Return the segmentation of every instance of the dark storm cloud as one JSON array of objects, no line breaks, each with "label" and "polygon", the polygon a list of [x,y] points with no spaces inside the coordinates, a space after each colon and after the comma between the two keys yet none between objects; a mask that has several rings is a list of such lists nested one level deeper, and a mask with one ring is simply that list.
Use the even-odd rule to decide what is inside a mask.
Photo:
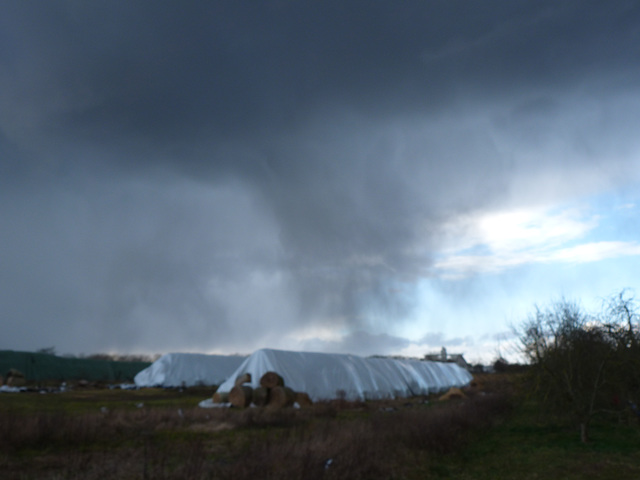
[{"label": "dark storm cloud", "polygon": [[[587,97],[631,89],[638,72],[640,7],[634,2],[403,1],[334,1],[312,2],[27,1],[4,3],[0,17],[0,138],[2,202],[3,250],[8,253],[1,279],[16,339],[27,334],[25,325],[57,324],[82,336],[95,335],[92,345],[133,349],[153,329],[156,348],[199,346],[242,345],[242,337],[263,338],[270,330],[318,320],[358,328],[403,318],[413,305],[412,284],[425,271],[438,227],[447,216],[503,201],[513,169],[523,168],[510,141],[536,143],[552,134],[573,104],[562,99],[577,90]],[[556,118],[553,130],[545,123]]]},{"label": "dark storm cloud", "polygon": [[[76,139],[99,143],[136,142],[183,146],[195,138],[252,138],[256,131],[274,132],[305,119],[325,102],[336,102],[376,116],[446,105],[466,93],[494,95],[535,86],[582,83],[586,77],[613,70],[637,70],[638,52],[630,47],[639,40],[634,20],[638,18],[638,7],[632,3],[566,2],[405,2],[401,8],[391,2],[180,2],[147,2],[25,2],[9,5],[3,15],[5,83],[17,97],[18,107],[28,108],[51,134],[73,134]],[[181,161],[203,162],[203,158],[187,155]]]}]

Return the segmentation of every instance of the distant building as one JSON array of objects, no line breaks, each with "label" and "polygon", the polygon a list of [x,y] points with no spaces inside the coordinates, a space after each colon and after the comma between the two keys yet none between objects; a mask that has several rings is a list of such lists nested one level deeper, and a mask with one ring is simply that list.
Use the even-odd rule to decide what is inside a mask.
[{"label": "distant building", "polygon": [[424,357],[425,360],[452,363],[454,363],[468,371],[471,367],[464,358],[463,354],[449,354],[443,346],[441,350],[439,353],[426,354]]}]

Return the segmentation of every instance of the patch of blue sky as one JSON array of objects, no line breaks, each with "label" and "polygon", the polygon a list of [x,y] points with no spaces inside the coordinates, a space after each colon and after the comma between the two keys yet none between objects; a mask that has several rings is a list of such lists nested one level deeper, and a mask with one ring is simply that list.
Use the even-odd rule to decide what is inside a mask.
[{"label": "patch of blue sky", "polygon": [[434,253],[431,274],[418,282],[416,306],[406,320],[395,325],[394,333],[419,343],[422,339],[436,335],[446,345],[464,341],[469,351],[483,349],[485,356],[491,354],[491,340],[506,337],[513,326],[521,323],[535,311],[536,305],[544,308],[563,298],[579,302],[588,312],[597,313],[601,308],[604,300],[626,288],[640,295],[640,244],[639,199],[637,194],[630,190],[621,192],[609,192],[544,207],[533,207],[492,212],[452,223],[451,234],[443,249]]},{"label": "patch of blue sky", "polygon": [[571,203],[544,208],[515,209],[498,212],[490,212],[467,221],[470,226],[466,231],[473,232],[466,238],[456,238],[459,247],[441,251],[435,258],[433,270],[435,275],[454,278],[480,273],[495,273],[524,264],[537,263],[570,263],[594,261],[621,256],[634,256],[640,254],[640,245],[637,241],[640,236],[640,225],[637,221],[638,205],[626,197],[623,201],[612,195],[600,195]]},{"label": "patch of blue sky", "polygon": [[[579,303],[590,313],[598,313],[606,299],[626,288],[640,295],[640,279],[636,272],[640,271],[640,255],[632,255],[581,262],[554,261],[525,263],[509,268],[488,272],[478,272],[456,278],[429,278],[420,282],[416,307],[410,319],[397,327],[396,334],[413,339],[419,339],[429,334],[440,333],[444,344],[463,338],[472,338],[466,343],[470,351],[477,350],[473,343],[483,343],[486,356],[492,352],[490,343],[483,339],[507,335],[513,327],[520,324],[535,312],[536,305],[545,308],[564,298]],[[501,341],[495,340],[496,349]]]},{"label": "patch of blue sky", "polygon": [[485,244],[476,244],[469,247],[463,248],[455,252],[459,255],[470,256],[488,256],[493,254],[493,250],[489,245]]},{"label": "patch of blue sky", "polygon": [[589,238],[597,241],[610,240],[636,242],[640,237],[640,205],[634,201],[624,202],[618,202],[614,201],[610,198],[603,198],[600,196],[593,201],[595,215],[597,215],[598,221],[598,227],[590,232]]}]

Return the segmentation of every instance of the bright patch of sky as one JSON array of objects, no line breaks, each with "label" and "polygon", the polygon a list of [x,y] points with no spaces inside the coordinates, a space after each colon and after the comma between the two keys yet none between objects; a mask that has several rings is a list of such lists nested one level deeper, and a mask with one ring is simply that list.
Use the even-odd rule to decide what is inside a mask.
[{"label": "bright patch of sky", "polygon": [[449,246],[439,252],[433,267],[433,275],[440,278],[455,279],[483,273],[499,273],[518,266],[539,263],[584,263],[607,260],[623,256],[640,256],[640,243],[633,239],[632,233],[633,226],[628,224],[639,210],[635,203],[618,204],[606,211],[594,200],[580,204],[557,207],[522,208],[488,213],[474,217],[454,219],[445,229],[449,231]]},{"label": "bright patch of sky", "polygon": [[[557,206],[519,208],[454,219],[446,227],[445,240],[431,271],[431,276],[422,280],[419,286],[419,303],[411,320],[398,327],[396,334],[414,340],[404,353],[416,355],[428,349],[435,352],[438,341],[452,348],[474,353],[470,360],[490,361],[500,355],[518,361],[517,342],[512,330],[532,313],[536,305],[545,306],[562,298],[579,301],[587,311],[598,312],[606,296],[615,294],[625,288],[640,290],[640,281],[634,273],[640,269],[640,251],[638,218],[639,208],[634,199],[610,195],[601,195]],[[441,332],[440,338],[428,338],[429,332]],[[465,332],[475,332],[473,337],[467,336]]]}]

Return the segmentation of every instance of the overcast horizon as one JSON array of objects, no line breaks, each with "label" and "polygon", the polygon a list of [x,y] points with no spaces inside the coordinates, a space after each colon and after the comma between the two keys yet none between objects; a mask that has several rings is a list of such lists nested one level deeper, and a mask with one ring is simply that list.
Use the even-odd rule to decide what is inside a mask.
[{"label": "overcast horizon", "polygon": [[31,350],[54,347],[58,353],[250,353],[261,347],[341,353],[420,356],[446,348],[474,362],[515,356],[512,328],[535,310],[563,297],[581,302],[587,310],[596,310],[603,298],[622,291],[640,292],[640,140],[640,3],[629,1],[363,1],[121,1],[27,0],[0,3],[0,349]]}]

